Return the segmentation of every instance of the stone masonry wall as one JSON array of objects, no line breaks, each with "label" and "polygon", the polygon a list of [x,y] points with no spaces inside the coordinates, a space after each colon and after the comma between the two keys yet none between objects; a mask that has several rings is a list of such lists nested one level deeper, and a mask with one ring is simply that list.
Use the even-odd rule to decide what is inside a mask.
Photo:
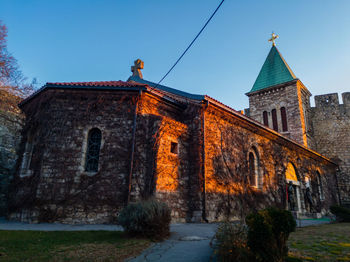
[{"label": "stone masonry wall", "polygon": [[[336,165],[331,163],[317,155],[276,135],[239,118],[214,106],[210,106],[206,112],[205,132],[206,138],[205,148],[206,152],[206,188],[207,216],[210,221],[219,220],[226,216],[235,217],[243,217],[247,212],[271,205],[278,206],[282,208],[286,208],[286,185],[285,174],[288,163],[292,163],[295,167],[300,185],[298,190],[300,202],[299,214],[307,213],[304,199],[305,191],[305,177],[309,176],[315,185],[317,170],[321,175],[323,195],[321,198],[319,190],[314,186],[313,194],[316,211],[325,213],[330,205],[337,202],[337,197],[334,177]],[[248,176],[249,172],[248,155],[253,149],[257,156],[259,174],[258,187],[249,186]]]},{"label": "stone masonry wall", "polygon": [[[12,194],[11,219],[35,222],[48,222],[59,221],[65,223],[108,223],[115,222],[119,211],[127,202],[134,114],[137,101],[138,105],[136,123],[135,144],[130,201],[134,201],[154,197],[167,203],[172,209],[173,221],[190,221],[200,208],[198,199],[198,166],[191,161],[198,151],[193,145],[194,139],[190,138],[191,132],[197,132],[198,121],[193,117],[197,112],[196,108],[179,107],[177,103],[166,102],[161,98],[144,92],[139,98],[139,92],[126,92],[62,90],[47,90],[25,106],[24,110],[28,116],[20,154],[22,159],[28,134],[34,135],[34,147],[28,172],[23,173],[19,167],[15,180]],[[85,172],[84,168],[88,131],[93,128],[100,128],[102,135],[98,172]],[[178,143],[178,154],[170,152],[171,142]]]},{"label": "stone masonry wall", "polygon": [[[295,141],[306,146],[312,145],[312,140],[307,130],[306,123],[306,119],[308,118],[309,98],[311,95],[298,79],[293,81],[263,90],[254,94],[249,94],[249,116],[258,122],[263,123],[263,112],[268,111],[269,128],[273,129],[272,122],[272,116],[271,111],[275,108],[277,112],[278,128],[278,132]],[[282,132],[282,122],[280,110],[281,106],[286,108],[288,131],[286,132]]]},{"label": "stone masonry wall", "polygon": [[21,132],[23,120],[22,116],[11,112],[5,111],[0,110],[0,216],[5,216],[7,212],[7,203],[8,185],[14,174],[14,171],[17,158],[17,152],[18,148],[21,138]]},{"label": "stone masonry wall", "polygon": [[[105,223],[115,221],[118,210],[125,205],[128,186],[128,176],[132,127],[136,92],[123,92],[119,93],[107,92],[68,90],[47,90],[24,107],[27,119],[19,162],[21,163],[28,135],[32,133],[34,144],[29,171],[23,175],[20,167],[14,181],[15,190],[12,194],[11,218],[36,222],[41,222],[59,221],[67,223]],[[85,157],[88,133],[91,128],[100,128],[102,136],[99,165],[99,169],[96,173],[84,171]]]},{"label": "stone masonry wall", "polygon": [[343,104],[339,104],[338,94],[336,93],[315,96],[315,107],[311,107],[311,118],[310,118],[313,130],[313,134],[316,145],[314,149],[318,152],[328,157],[333,159],[339,164],[340,170],[338,173],[338,180],[342,201],[345,204],[350,204],[350,93],[348,92],[342,94]]},{"label": "stone masonry wall", "polygon": [[[139,189],[132,192],[136,193],[138,191],[147,193],[142,195],[142,198],[155,197],[159,200],[167,203],[172,210],[172,215],[173,221],[192,221],[193,213],[197,208],[190,205],[194,202],[191,199],[192,190],[197,191],[196,184],[192,182],[194,177],[198,175],[195,171],[190,157],[195,149],[192,144],[192,124],[188,119],[194,116],[189,107],[187,109],[165,103],[159,98],[148,95],[144,95],[141,102],[137,128],[136,145],[137,152],[135,155],[138,168],[145,170],[134,175],[133,186]],[[175,151],[171,153],[171,144],[177,144]],[[146,174],[145,178],[141,178],[140,174]]]},{"label": "stone masonry wall", "polygon": [[14,174],[17,157],[17,152],[21,138],[21,133],[23,122],[23,116],[16,104],[20,101],[20,98],[10,93],[0,89],[0,217],[7,215],[8,191],[8,187],[11,180]]}]

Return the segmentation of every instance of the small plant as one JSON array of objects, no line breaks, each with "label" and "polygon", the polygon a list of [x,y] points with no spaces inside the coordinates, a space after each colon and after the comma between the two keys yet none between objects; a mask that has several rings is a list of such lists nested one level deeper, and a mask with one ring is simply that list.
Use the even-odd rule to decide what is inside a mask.
[{"label": "small plant", "polygon": [[128,233],[132,235],[136,235],[143,236],[156,240],[161,240],[169,236],[170,232],[171,212],[170,208],[164,203],[154,200],[149,200],[130,204],[122,210],[118,218],[118,222],[124,229]]},{"label": "small plant", "polygon": [[290,211],[283,210],[275,208],[268,208],[255,213],[251,214],[246,217],[246,222],[249,228],[247,244],[255,258],[255,261],[268,262],[276,262],[285,261],[288,254],[287,240],[291,232],[295,231],[296,223]]},{"label": "small plant", "polygon": [[249,259],[250,255],[249,250],[247,246],[247,235],[248,231],[246,226],[240,223],[234,223],[226,222],[219,225],[218,229],[214,238],[215,240],[215,251],[220,261],[239,261],[243,262],[248,261],[252,261]]},{"label": "small plant", "polygon": [[330,207],[330,211],[335,215],[338,222],[350,222],[350,209],[348,208],[343,207],[343,206],[334,205]]}]

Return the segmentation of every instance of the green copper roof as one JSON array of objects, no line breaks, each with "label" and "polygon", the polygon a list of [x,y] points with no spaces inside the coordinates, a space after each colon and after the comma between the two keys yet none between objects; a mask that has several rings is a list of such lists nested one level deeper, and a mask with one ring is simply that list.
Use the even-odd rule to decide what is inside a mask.
[{"label": "green copper roof", "polygon": [[291,80],[296,79],[296,77],[276,47],[273,45],[266,59],[256,80],[252,88],[249,93],[264,89],[275,85],[291,81]]}]

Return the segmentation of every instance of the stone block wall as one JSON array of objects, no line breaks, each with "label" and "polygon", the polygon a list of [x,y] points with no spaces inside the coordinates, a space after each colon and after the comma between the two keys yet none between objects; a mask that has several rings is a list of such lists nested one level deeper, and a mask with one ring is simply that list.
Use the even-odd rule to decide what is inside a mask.
[{"label": "stone block wall", "polygon": [[[36,222],[41,222],[59,221],[67,223],[105,223],[115,221],[118,211],[125,204],[128,187],[128,177],[130,153],[130,148],[136,92],[124,92],[118,93],[108,92],[100,93],[92,91],[87,92],[76,90],[47,90],[32,101],[26,104],[23,109],[27,117],[23,142],[21,148],[19,164],[22,160],[29,134],[33,136],[34,144],[30,161],[29,172],[23,173],[20,166],[13,181],[15,190],[12,194],[11,218]],[[98,172],[85,172],[85,161],[88,132],[93,128],[100,128],[102,135]]]},{"label": "stone block wall", "polygon": [[[311,95],[304,85],[298,80],[293,80],[293,81],[256,92],[252,94],[248,94],[249,98],[249,116],[258,122],[263,123],[263,112],[267,110],[268,116],[269,128],[273,129],[271,111],[275,108],[277,112],[278,132],[295,141],[306,146],[312,145],[313,143],[309,128],[307,125],[307,120],[309,117],[308,109],[310,105],[309,98]],[[284,132],[282,130],[282,120],[280,110],[282,106],[286,108],[288,131]]]},{"label": "stone block wall", "polygon": [[[282,208],[286,208],[286,170],[288,163],[292,163],[296,170],[299,185],[298,190],[299,212],[300,216],[308,211],[304,199],[306,187],[306,176],[310,177],[315,185],[317,172],[321,174],[322,197],[316,185],[313,192],[315,208],[319,212],[326,213],[330,205],[336,203],[338,198],[334,176],[336,169],[336,165],[296,144],[287,141],[280,137],[234,115],[223,111],[214,106],[210,106],[206,112],[205,133],[205,149],[206,153],[205,172],[207,212],[207,216],[210,221],[219,220],[228,215],[235,218],[244,217],[248,212],[271,205],[278,206]],[[253,149],[256,153],[258,160],[258,187],[250,186],[248,179],[249,171],[248,155]]]},{"label": "stone block wall", "polygon": [[315,96],[315,106],[310,109],[311,115],[310,119],[313,129],[313,134],[315,142],[315,146],[314,149],[318,152],[332,159],[339,164],[340,169],[338,173],[338,181],[341,194],[341,198],[343,202],[349,204],[350,202],[350,92],[342,93],[343,100],[343,104],[339,104],[338,94],[336,93]]},{"label": "stone block wall", "polygon": [[[21,139],[21,134],[23,122],[23,117],[20,113],[18,107],[16,111],[10,111],[6,108],[1,105],[0,108],[0,216],[4,216],[7,214],[8,192],[8,187],[11,180],[14,174],[15,169],[16,161],[18,157],[17,152]],[[3,101],[2,96],[0,99],[0,103],[6,103],[6,101]]]},{"label": "stone block wall", "polygon": [[[23,107],[28,119],[21,148],[19,163],[21,164],[29,133],[33,137],[34,145],[28,172],[23,173],[20,166],[14,181],[15,190],[12,194],[11,219],[34,222],[46,222],[59,221],[65,223],[115,223],[119,212],[127,203],[128,193],[135,106],[138,105],[135,134],[135,147],[132,170],[130,198],[130,202],[154,197],[167,203],[171,208],[174,221],[191,221],[193,216],[198,214],[199,204],[198,165],[195,161],[198,149],[192,145],[197,141],[192,134],[198,132],[199,121],[193,115],[198,113],[198,108],[180,106],[176,103],[167,102],[159,97],[144,92],[140,97],[138,92],[126,92],[63,90],[47,90]],[[102,135],[98,172],[85,172],[84,167],[88,133],[92,128],[100,128]],[[171,143],[177,143],[177,150],[171,153]]]}]

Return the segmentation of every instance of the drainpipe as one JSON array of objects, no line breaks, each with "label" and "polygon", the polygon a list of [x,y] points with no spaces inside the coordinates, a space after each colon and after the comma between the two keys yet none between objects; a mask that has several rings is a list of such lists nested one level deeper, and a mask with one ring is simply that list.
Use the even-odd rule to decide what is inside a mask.
[{"label": "drainpipe", "polygon": [[135,147],[136,128],[137,118],[138,104],[141,97],[142,91],[143,90],[139,89],[139,93],[135,104],[134,115],[133,124],[132,135],[131,152],[130,161],[130,165],[128,181],[128,189],[127,204],[129,204],[131,195],[132,179],[134,157]]},{"label": "drainpipe", "polygon": [[202,111],[202,129],[203,135],[202,158],[202,169],[203,187],[202,206],[202,219],[207,223],[209,222],[206,215],[206,179],[205,164],[206,160],[205,156],[205,112],[209,105],[209,101],[206,101],[206,103],[203,108]]}]

